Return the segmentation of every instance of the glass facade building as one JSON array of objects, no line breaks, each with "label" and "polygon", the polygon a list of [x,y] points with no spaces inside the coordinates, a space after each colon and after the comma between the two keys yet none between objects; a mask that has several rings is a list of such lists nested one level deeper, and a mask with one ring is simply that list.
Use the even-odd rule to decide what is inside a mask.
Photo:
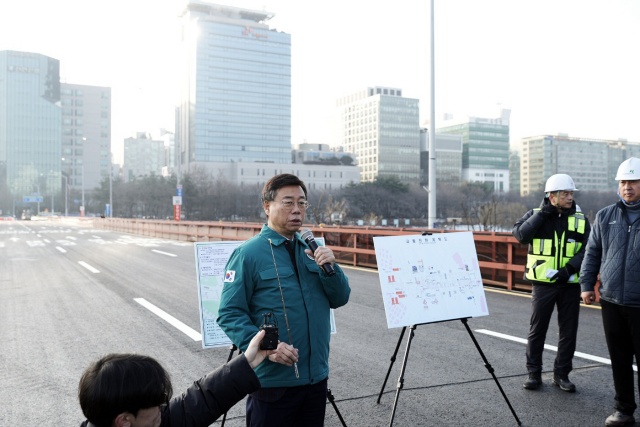
[{"label": "glass facade building", "polygon": [[14,199],[22,200],[24,196],[38,195],[45,196],[59,193],[61,186],[60,168],[61,164],[61,119],[60,96],[59,61],[37,53],[10,51],[0,51],[0,184],[8,188]]},{"label": "glass facade building", "polygon": [[[460,186],[462,173],[462,137],[459,135],[441,134],[436,134],[435,148],[436,154],[436,184],[449,184],[455,186]],[[429,186],[429,130],[422,127],[420,144],[421,146],[420,158],[421,178],[420,185]]]},{"label": "glass facade building", "polygon": [[181,163],[188,170],[192,165],[219,162],[248,162],[291,163],[291,35],[270,28],[265,22],[273,17],[270,13],[213,4],[201,1],[189,1],[182,15],[183,70],[181,96],[176,126],[176,144],[179,148]]},{"label": "glass facade building", "polygon": [[380,176],[394,176],[407,183],[418,184],[420,180],[420,136],[418,99],[404,98],[400,89],[381,87],[371,87],[342,98],[338,101],[340,124],[340,143],[347,152],[354,153],[360,170],[360,181],[365,182],[372,182]]},{"label": "glass facade building", "polygon": [[509,124],[510,110],[502,109],[500,118],[483,118],[471,117],[460,122],[443,123],[443,125],[437,128],[437,133],[458,135],[462,136],[463,151],[462,155],[463,181],[480,182],[492,187],[495,192],[509,192],[509,134],[510,128]]}]

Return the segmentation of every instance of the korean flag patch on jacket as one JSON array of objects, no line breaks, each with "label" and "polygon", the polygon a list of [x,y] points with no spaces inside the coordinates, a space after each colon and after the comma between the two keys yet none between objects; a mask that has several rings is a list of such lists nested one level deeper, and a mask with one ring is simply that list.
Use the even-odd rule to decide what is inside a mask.
[{"label": "korean flag patch on jacket", "polygon": [[235,274],[236,272],[232,270],[228,270],[225,274],[224,282],[227,283],[232,283],[234,282]]}]

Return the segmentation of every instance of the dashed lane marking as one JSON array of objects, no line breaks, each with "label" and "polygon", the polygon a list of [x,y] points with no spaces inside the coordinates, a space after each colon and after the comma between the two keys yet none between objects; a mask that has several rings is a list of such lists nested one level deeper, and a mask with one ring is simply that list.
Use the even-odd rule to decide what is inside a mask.
[{"label": "dashed lane marking", "polygon": [[83,261],[78,261],[79,264],[93,273],[99,273],[101,272],[87,263]]},{"label": "dashed lane marking", "polygon": [[194,341],[201,341],[202,339],[201,334],[166,312],[154,305],[150,303],[143,298],[133,298],[136,302],[173,326],[185,334]]},{"label": "dashed lane marking", "polygon": [[152,248],[152,252],[153,252],[164,255],[172,257],[177,257],[177,255],[175,254],[170,253],[157,250],[153,249]]},{"label": "dashed lane marking", "polygon": [[[527,339],[525,339],[505,334],[484,329],[477,329],[476,332],[515,342],[521,343],[525,345],[527,344]],[[603,358],[585,353],[576,351],[573,356],[599,363],[611,365],[610,359]],[[557,352],[558,348],[554,346],[546,344],[545,343],[544,348],[548,350]],[[633,364],[633,368],[637,373],[637,366]]]}]

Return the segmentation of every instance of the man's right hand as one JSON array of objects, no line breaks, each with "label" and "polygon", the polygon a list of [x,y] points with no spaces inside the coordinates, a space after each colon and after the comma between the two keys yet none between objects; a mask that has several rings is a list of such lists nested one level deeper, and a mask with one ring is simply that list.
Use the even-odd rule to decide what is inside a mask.
[{"label": "man's right hand", "polygon": [[585,291],[587,292],[582,292],[581,295],[582,301],[587,305],[591,305],[595,300],[595,292],[591,291]]},{"label": "man's right hand", "polygon": [[541,214],[545,216],[549,216],[558,213],[557,208],[550,203],[546,204],[540,209]]},{"label": "man's right hand", "polygon": [[269,360],[273,362],[282,364],[287,366],[291,366],[298,361],[298,350],[292,346],[284,342],[279,342],[277,349],[273,353],[269,355]]}]

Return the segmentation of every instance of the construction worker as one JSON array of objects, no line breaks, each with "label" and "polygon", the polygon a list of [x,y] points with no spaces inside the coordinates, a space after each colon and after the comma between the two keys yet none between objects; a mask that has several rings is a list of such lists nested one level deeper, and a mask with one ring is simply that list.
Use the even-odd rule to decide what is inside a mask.
[{"label": "construction worker", "polygon": [[538,389],[542,383],[542,357],[547,331],[554,308],[557,304],[559,329],[558,350],[554,365],[553,381],[562,391],[575,392],[576,386],[567,378],[572,369],[572,360],[575,352],[580,304],[580,287],[578,283],[579,272],[590,230],[590,224],[574,200],[574,193],[577,189],[572,178],[566,174],[554,174],[545,182],[545,195],[539,208],[530,210],[519,220],[515,223],[512,233],[519,242],[529,245],[525,275],[525,279],[532,283],[532,311],[526,351],[526,367],[529,375],[523,385],[524,389],[533,390]]}]

